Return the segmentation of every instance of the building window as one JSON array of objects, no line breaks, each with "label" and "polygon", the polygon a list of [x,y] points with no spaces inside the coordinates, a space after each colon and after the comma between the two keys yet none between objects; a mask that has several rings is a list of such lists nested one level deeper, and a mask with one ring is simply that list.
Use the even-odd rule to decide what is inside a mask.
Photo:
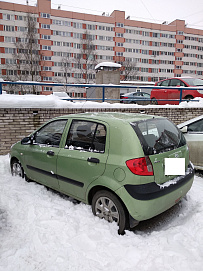
[{"label": "building window", "polygon": [[116,33],[116,37],[123,37],[123,33]]},{"label": "building window", "polygon": [[74,22],[73,24],[73,28],[82,29],[82,23],[78,23]]},{"label": "building window", "polygon": [[123,47],[123,43],[116,43],[116,46],[121,47]]},{"label": "building window", "polygon": [[123,52],[116,52],[116,56],[123,56]]},{"label": "building window", "polygon": [[160,38],[160,33],[153,32],[152,35],[152,36],[156,38]]},{"label": "building window", "polygon": [[52,81],[52,77],[43,77],[43,80],[46,81]]},{"label": "building window", "polygon": [[14,48],[5,48],[5,53],[14,54],[16,53],[16,49]]},{"label": "building window", "polygon": [[46,71],[52,71],[52,67],[48,66],[43,66],[43,70]]},{"label": "building window", "polygon": [[67,21],[57,20],[53,19],[55,20],[52,20],[52,24],[57,25],[62,25],[70,27],[71,26],[71,22]]},{"label": "building window", "polygon": [[4,31],[13,32],[15,31],[15,27],[13,26],[8,25],[4,25]]},{"label": "building window", "polygon": [[51,87],[44,87],[44,91],[52,91],[54,89]]},{"label": "building window", "polygon": [[95,25],[87,24],[86,25],[86,29],[91,30],[95,30]]},{"label": "building window", "polygon": [[124,24],[122,23],[116,23],[116,27],[124,27]]},{"label": "building window", "polygon": [[46,13],[41,13],[41,17],[44,18],[50,18],[50,14]]},{"label": "building window", "polygon": [[51,46],[43,45],[42,46],[42,50],[51,50]]},{"label": "building window", "polygon": [[3,14],[3,20],[7,20],[14,21],[15,20],[15,16],[10,14]]},{"label": "building window", "polygon": [[41,24],[41,28],[44,29],[50,29],[50,25],[48,24]]},{"label": "building window", "polygon": [[73,33],[73,38],[80,39],[82,39],[83,38],[83,34],[81,33]]},{"label": "building window", "polygon": [[51,61],[51,56],[43,56],[42,60],[43,59],[45,61]]},{"label": "building window", "polygon": [[50,40],[51,38],[51,36],[49,35],[42,35],[41,38],[46,40]]},{"label": "building window", "polygon": [[16,42],[16,38],[14,37],[9,37],[5,36],[5,42],[15,43]]}]

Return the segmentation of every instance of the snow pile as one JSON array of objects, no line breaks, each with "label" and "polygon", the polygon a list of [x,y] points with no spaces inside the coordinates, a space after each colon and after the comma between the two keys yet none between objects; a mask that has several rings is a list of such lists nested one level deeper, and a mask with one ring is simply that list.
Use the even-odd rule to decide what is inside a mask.
[{"label": "snow pile", "polygon": [[199,102],[183,102],[179,105],[164,105],[160,106],[156,105],[145,105],[129,104],[115,103],[103,102],[103,103],[87,101],[78,101],[74,102],[66,100],[62,100],[62,98],[55,95],[17,95],[7,94],[5,95],[0,95],[0,108],[42,108],[40,107],[47,108],[155,108],[159,107],[170,108],[175,108],[182,107],[180,108],[197,107],[203,107],[203,98],[195,98],[195,100],[199,100]]},{"label": "snow pile", "polygon": [[196,176],[193,186],[186,198],[170,210],[155,219],[140,223],[135,233],[127,231],[125,236],[118,236],[116,224],[111,224],[94,216],[91,211],[91,207],[81,203],[77,204],[66,197],[61,196],[36,183],[27,183],[19,177],[11,177],[9,169],[9,156],[0,156],[0,185],[1,189],[0,196],[0,271],[26,270],[33,271],[59,271],[73,270],[78,271],[82,270],[87,271],[107,270],[116,271],[120,270],[131,271],[137,270],[156,271],[170,270],[177,271],[181,270],[192,271],[202,271],[203,257],[203,178]]}]

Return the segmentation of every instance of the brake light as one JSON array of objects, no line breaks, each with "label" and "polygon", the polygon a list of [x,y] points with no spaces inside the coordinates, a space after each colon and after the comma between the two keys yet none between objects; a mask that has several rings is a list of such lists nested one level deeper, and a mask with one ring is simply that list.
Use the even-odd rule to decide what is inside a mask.
[{"label": "brake light", "polygon": [[126,161],[126,164],[127,166],[133,174],[137,175],[148,176],[152,176],[154,175],[153,171],[153,167],[151,162],[148,156],[147,156],[145,157],[144,157],[133,159]]},{"label": "brake light", "polygon": [[123,99],[128,99],[128,97],[120,97]]}]

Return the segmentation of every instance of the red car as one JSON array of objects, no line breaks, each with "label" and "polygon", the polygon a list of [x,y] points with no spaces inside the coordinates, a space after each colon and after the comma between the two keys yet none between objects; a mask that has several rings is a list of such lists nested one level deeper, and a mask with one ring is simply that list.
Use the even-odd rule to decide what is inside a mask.
[{"label": "red car", "polygon": [[[168,88],[160,89],[152,89],[150,98],[152,99],[151,103],[154,104],[164,105],[165,104],[179,104],[180,94],[180,89],[172,89],[169,87],[199,87],[196,89],[183,89],[182,92],[182,99],[192,99],[196,97],[200,97],[203,98],[203,80],[195,78],[189,77],[178,77],[176,78],[166,79],[155,83],[155,86],[163,87],[167,87]],[[159,101],[159,99],[163,99],[167,101]],[[174,100],[178,100],[176,101],[170,101],[170,99]]]}]

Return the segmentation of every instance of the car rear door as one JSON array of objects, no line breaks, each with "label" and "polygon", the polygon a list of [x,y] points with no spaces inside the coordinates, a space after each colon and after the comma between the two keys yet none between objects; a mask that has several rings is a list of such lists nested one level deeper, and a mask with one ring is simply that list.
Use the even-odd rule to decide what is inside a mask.
[{"label": "car rear door", "polygon": [[100,122],[82,120],[78,119],[73,119],[69,129],[68,135],[66,141],[65,148],[61,149],[58,156],[57,165],[57,174],[59,181],[60,190],[65,193],[78,199],[84,200],[87,188],[89,184],[98,178],[103,174],[105,170],[109,147],[109,130],[108,125]]},{"label": "car rear door", "polygon": [[[158,101],[158,104],[162,105],[163,103],[163,105],[168,103],[167,98],[168,100],[168,88],[164,89],[165,88],[157,90],[158,95],[157,96],[158,99],[162,99],[167,101]],[[159,85],[162,87],[168,87],[170,82],[170,80],[165,80]]]}]

